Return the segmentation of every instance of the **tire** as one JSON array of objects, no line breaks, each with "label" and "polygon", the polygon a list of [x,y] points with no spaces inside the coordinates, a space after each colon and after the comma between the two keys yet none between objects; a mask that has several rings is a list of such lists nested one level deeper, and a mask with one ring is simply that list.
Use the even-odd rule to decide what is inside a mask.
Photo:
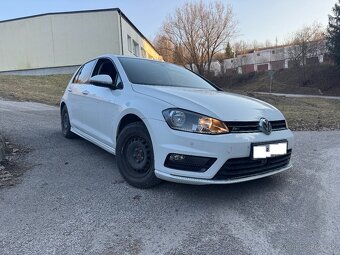
[{"label": "tire", "polygon": [[66,106],[65,105],[62,109],[61,118],[61,128],[63,136],[69,139],[76,137],[76,135],[72,132],[71,131],[71,127],[69,117],[68,111]]},{"label": "tire", "polygon": [[117,140],[116,153],[116,158],[118,167],[121,174],[129,184],[135,187],[144,189],[153,187],[159,184],[161,180],[157,178],[154,172],[154,156],[152,143],[148,131],[142,122],[136,122],[127,125],[120,133]]}]

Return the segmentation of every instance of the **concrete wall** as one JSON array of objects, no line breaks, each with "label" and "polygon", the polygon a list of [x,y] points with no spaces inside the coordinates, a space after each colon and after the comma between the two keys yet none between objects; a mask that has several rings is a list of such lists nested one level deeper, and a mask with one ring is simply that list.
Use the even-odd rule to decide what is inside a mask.
[{"label": "concrete wall", "polygon": [[220,74],[221,73],[221,69],[222,67],[220,63],[218,62],[220,61],[212,61],[211,64],[210,68],[210,72],[214,74],[216,76]]},{"label": "concrete wall", "polygon": [[38,18],[34,18],[27,20],[17,20],[9,22],[0,23],[0,30],[1,34],[0,41],[0,71],[27,69],[50,66],[54,66],[53,46],[51,26],[50,21],[50,17],[46,16],[43,16]]},{"label": "concrete wall", "polygon": [[64,74],[72,74],[78,69],[80,65],[76,65],[78,66],[71,66],[57,67],[45,68],[29,69],[12,71],[8,71],[0,72],[0,75],[21,75],[30,76],[28,75],[34,76],[45,75]]},{"label": "concrete wall", "polygon": [[114,54],[121,54],[121,41],[119,35],[119,16],[117,11],[107,11],[105,12],[94,12],[71,14],[60,14],[51,16],[51,21],[53,32],[53,41],[55,66],[60,66],[77,65],[81,64],[89,59],[100,55],[109,53]]},{"label": "concrete wall", "polygon": [[121,41],[119,35],[119,16],[118,11],[112,11],[89,12],[76,13],[54,14],[21,19],[0,23],[0,71],[19,70],[51,67],[79,65],[89,59],[99,55],[108,53],[117,54],[121,54]]},{"label": "concrete wall", "polygon": [[[231,73],[237,69],[239,74],[251,72],[255,71],[278,70],[295,66],[300,64],[290,59],[289,52],[296,46],[282,46],[257,50],[252,51],[248,53],[239,55],[234,58],[224,60],[224,72]],[[310,65],[328,62],[324,60],[327,58],[327,50],[325,46],[325,42],[317,42],[320,46],[317,54],[308,54],[306,59],[306,63]]]}]

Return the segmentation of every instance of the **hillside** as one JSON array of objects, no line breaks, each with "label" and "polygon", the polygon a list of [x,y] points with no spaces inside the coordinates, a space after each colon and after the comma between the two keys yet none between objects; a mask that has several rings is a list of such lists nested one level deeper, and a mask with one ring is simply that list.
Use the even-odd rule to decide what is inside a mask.
[{"label": "hillside", "polygon": [[[335,68],[336,67],[325,65],[319,65],[317,66],[308,66],[305,70],[305,78],[304,76],[302,68],[292,69],[294,68],[281,70],[274,72],[273,81],[271,92],[294,94],[308,94],[321,95],[340,96],[340,71]],[[209,79],[219,86],[226,90],[245,91],[249,92],[254,91],[269,92],[270,86],[270,77],[268,72],[263,72],[261,73],[253,73],[240,75],[217,77],[210,77]]]},{"label": "hillside", "polygon": [[[340,129],[340,100],[332,100],[321,98],[291,98],[279,96],[254,94],[246,91],[265,89],[268,83],[268,78],[267,74],[261,74],[245,77],[239,76],[239,85],[229,86],[233,88],[237,87],[239,92],[263,100],[272,104],[282,111],[286,117],[290,127],[293,130],[329,130]],[[58,105],[61,97],[72,75],[58,75],[36,76],[20,76],[0,75],[0,98],[24,101],[32,101],[46,103],[52,105]],[[317,91],[316,88],[311,87],[303,89],[309,93]],[[283,79],[286,75],[283,71],[278,77]],[[297,87],[291,86],[290,92]]]}]

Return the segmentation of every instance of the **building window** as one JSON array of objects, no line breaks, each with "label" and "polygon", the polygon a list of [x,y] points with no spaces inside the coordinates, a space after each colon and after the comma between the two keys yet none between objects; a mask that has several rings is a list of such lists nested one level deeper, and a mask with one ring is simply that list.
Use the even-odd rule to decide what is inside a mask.
[{"label": "building window", "polygon": [[231,63],[233,63],[233,60],[231,60]]},{"label": "building window", "polygon": [[128,49],[131,53],[132,51],[132,40],[130,36],[128,34],[127,37]]},{"label": "building window", "polygon": [[275,50],[274,51],[273,49],[272,54],[275,54]]},{"label": "building window", "polygon": [[260,53],[257,53],[257,56],[260,56]]},{"label": "building window", "polygon": [[139,44],[135,41],[133,39],[133,54],[138,57],[139,55]]},{"label": "building window", "polygon": [[141,49],[141,56],[144,58],[146,58],[146,53],[144,48],[142,46]]}]

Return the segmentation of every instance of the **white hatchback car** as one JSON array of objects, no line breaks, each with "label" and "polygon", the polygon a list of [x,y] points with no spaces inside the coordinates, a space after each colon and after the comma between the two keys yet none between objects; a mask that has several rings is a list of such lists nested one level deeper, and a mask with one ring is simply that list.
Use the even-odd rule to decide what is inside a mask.
[{"label": "white hatchback car", "polygon": [[74,75],[68,85],[60,103],[62,134],[69,139],[76,134],[97,145],[116,156],[117,164],[121,174],[129,184],[141,188],[151,187],[159,183],[161,179],[174,182],[194,184],[223,184],[240,182],[260,178],[281,172],[291,167],[290,160],[293,141],[293,134],[288,128],[284,117],[280,111],[269,104],[259,100],[235,94],[226,93],[205,79],[182,67],[163,62],[144,59],[110,55],[105,55],[92,60],[81,66]]}]

